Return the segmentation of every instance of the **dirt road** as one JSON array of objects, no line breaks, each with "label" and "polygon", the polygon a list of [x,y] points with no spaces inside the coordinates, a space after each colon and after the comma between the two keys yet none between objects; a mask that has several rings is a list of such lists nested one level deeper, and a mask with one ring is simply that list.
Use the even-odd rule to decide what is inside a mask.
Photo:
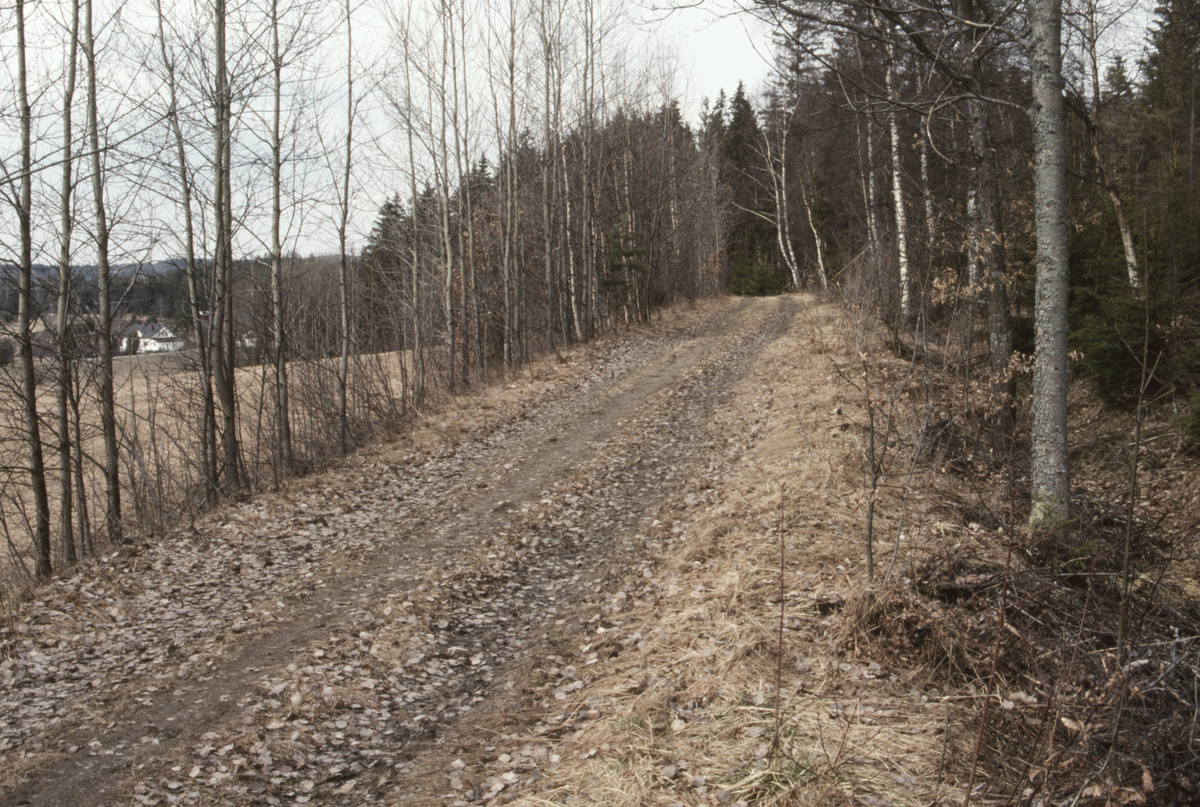
[{"label": "dirt road", "polygon": [[[591,658],[620,653],[622,645],[604,642],[605,623],[638,597],[637,580],[652,576],[659,509],[670,496],[705,488],[721,437],[709,424],[757,353],[785,331],[804,303],[796,298],[720,301],[667,327],[581,350],[562,365],[469,400],[410,439],[351,458],[335,471],[224,511],[139,552],[103,558],[38,594],[0,634],[0,805],[321,803],[342,804],[483,802],[516,782],[473,775],[473,755],[495,754],[505,726],[522,722],[523,697],[551,676],[568,695],[577,671],[559,664],[558,647],[586,640]],[[589,715],[585,708],[555,720],[563,734]]]}]

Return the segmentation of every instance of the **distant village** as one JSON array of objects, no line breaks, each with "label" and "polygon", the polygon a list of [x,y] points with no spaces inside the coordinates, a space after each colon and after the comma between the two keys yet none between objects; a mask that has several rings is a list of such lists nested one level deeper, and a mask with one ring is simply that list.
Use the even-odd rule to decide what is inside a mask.
[{"label": "distant village", "polygon": [[[131,355],[169,353],[183,350],[189,346],[190,340],[168,325],[154,322],[139,322],[126,317],[124,322],[114,323],[114,353],[121,355]],[[35,358],[48,358],[56,353],[58,339],[58,331],[54,314],[35,318],[31,325],[31,334]],[[12,361],[16,340],[16,320],[0,323],[0,366]],[[90,345],[94,331],[76,317],[72,317],[74,323],[73,336],[85,345]],[[82,353],[90,353],[89,349],[84,347]]]},{"label": "distant village", "polygon": [[[139,355],[173,353],[195,348],[195,337],[191,326],[185,274],[179,261],[160,261],[155,263],[123,268],[114,274],[121,286],[120,313],[113,318],[112,350],[118,355]],[[54,296],[57,291],[57,270],[54,266],[35,266],[38,283],[35,306],[40,311],[32,319],[30,326],[35,358],[44,359],[56,354],[59,339]],[[68,339],[75,340],[75,355],[86,356],[95,352],[97,330],[94,311],[95,287],[91,267],[79,267],[74,284],[75,306],[70,316]],[[0,366],[9,364],[15,355],[17,326],[15,267],[0,264]],[[254,305],[250,302],[237,315],[237,347],[246,354],[239,360],[254,363],[259,360],[260,335],[265,325],[255,317]],[[248,279],[256,265],[249,260],[237,262]],[[307,264],[326,265],[329,258],[307,259]]]}]

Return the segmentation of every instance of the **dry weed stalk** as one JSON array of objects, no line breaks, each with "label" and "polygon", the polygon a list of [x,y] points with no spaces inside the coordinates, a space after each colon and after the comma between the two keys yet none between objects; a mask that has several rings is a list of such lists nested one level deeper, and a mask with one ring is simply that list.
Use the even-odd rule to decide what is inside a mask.
[{"label": "dry weed stalk", "polygon": [[867,415],[867,447],[863,450],[868,479],[867,507],[865,529],[865,543],[868,585],[874,583],[875,566],[873,550],[877,496],[885,478],[895,440],[898,436],[898,402],[903,395],[914,366],[912,362],[908,364],[904,375],[896,382],[887,367],[880,367],[873,373],[868,354],[864,351],[857,355],[862,366],[861,383],[834,360],[832,364],[838,377],[861,395]]}]

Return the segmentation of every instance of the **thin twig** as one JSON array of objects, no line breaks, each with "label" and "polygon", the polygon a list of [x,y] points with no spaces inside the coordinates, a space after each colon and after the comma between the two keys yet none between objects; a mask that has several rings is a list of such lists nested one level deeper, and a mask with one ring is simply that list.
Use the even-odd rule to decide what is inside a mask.
[{"label": "thin twig", "polygon": [[779,573],[778,577],[779,587],[779,614],[777,628],[777,667],[776,672],[774,730],[772,745],[772,757],[781,756],[780,738],[781,734],[782,673],[784,649],[785,589],[784,573],[785,569],[785,538],[786,534],[785,509],[785,501],[786,483],[781,483],[780,490],[779,519]]}]

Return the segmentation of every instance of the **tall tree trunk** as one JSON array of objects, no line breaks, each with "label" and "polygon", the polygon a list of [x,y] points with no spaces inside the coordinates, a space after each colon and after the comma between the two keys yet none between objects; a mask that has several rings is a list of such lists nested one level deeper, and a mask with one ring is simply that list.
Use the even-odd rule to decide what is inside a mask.
[{"label": "tall tree trunk", "polygon": [[[461,380],[467,385],[471,374],[471,333],[469,303],[474,301],[474,234],[472,186],[472,174],[469,155],[471,108],[468,89],[464,84],[461,88],[461,108],[459,99],[460,83],[458,74],[460,59],[465,74],[467,62],[466,40],[467,36],[466,12],[459,15],[459,40],[452,54],[451,73],[455,96],[453,127],[455,134],[455,168],[460,181],[460,192],[456,197],[456,213],[459,223],[457,230],[460,278],[460,316]],[[460,114],[463,122],[459,127]]]},{"label": "tall tree trunk", "polygon": [[282,59],[279,34],[278,0],[272,0],[270,8],[272,47],[273,107],[271,138],[272,183],[271,255],[270,260],[271,328],[274,374],[275,435],[281,463],[286,474],[294,469],[288,398],[287,357],[284,326],[284,302],[282,272],[281,215],[282,148],[281,129],[282,87]]},{"label": "tall tree trunk", "polygon": [[1034,169],[1037,246],[1037,270],[1035,300],[1035,358],[1032,401],[1033,427],[1032,497],[1031,528],[1040,531],[1057,529],[1069,522],[1071,511],[1068,447],[1067,399],[1068,387],[1068,247],[1066,161],[1066,124],[1064,115],[1061,36],[1062,0],[1029,0],[1030,31],[1028,46],[1032,77],[1032,118],[1035,156]]},{"label": "tall tree trunk", "polygon": [[539,7],[539,34],[542,47],[544,92],[543,97],[543,151],[541,157],[543,237],[543,254],[546,294],[546,315],[545,330],[547,345],[551,350],[556,349],[554,324],[556,297],[553,266],[553,235],[555,231],[552,203],[555,180],[553,173],[556,163],[556,145],[554,137],[557,132],[557,121],[552,118],[552,100],[554,93],[552,82],[552,64],[558,39],[558,27],[552,29],[548,10],[553,0],[541,0]]},{"label": "tall tree trunk", "polygon": [[[440,88],[440,122],[438,144],[439,169],[442,178],[440,199],[441,215],[441,246],[444,257],[443,313],[446,331],[446,369],[448,380],[448,388],[452,393],[456,391],[456,318],[453,310],[454,252],[452,241],[450,212],[452,191],[449,170],[449,145],[447,139],[447,129],[453,122],[448,119],[448,110],[452,103],[457,106],[457,87],[446,88],[447,71],[456,51],[452,38],[453,34],[452,3],[442,0],[439,10],[442,26],[442,44],[441,65],[438,73]],[[454,93],[453,99],[447,96],[448,91]],[[453,134],[457,139],[457,125]]]},{"label": "tall tree trunk", "polygon": [[566,274],[568,290],[568,300],[571,314],[574,337],[576,342],[582,342],[585,338],[583,330],[583,307],[581,301],[581,294],[578,287],[580,281],[576,264],[576,252],[571,230],[571,199],[570,176],[567,163],[566,144],[562,144],[561,149],[563,169],[562,173],[564,201],[564,219],[563,226],[565,235],[564,240],[567,253],[567,263]]},{"label": "tall tree trunk", "polygon": [[1108,169],[1102,150],[1103,134],[1101,114],[1101,99],[1098,49],[1097,10],[1095,0],[1090,0],[1085,5],[1086,26],[1085,46],[1092,87],[1092,106],[1090,112],[1081,110],[1091,149],[1102,184],[1109,196],[1122,240],[1128,279],[1131,289],[1141,288],[1141,281],[1132,233],[1125,211],[1119,188]]},{"label": "tall tree trunk", "polygon": [[80,9],[79,0],[71,0],[71,23],[66,80],[63,96],[63,116],[62,175],[60,191],[60,249],[58,269],[59,278],[56,312],[57,365],[56,414],[58,444],[60,496],[59,507],[60,534],[64,564],[71,565],[77,558],[73,519],[72,448],[69,399],[72,387],[72,371],[75,352],[68,321],[72,281],[71,264],[71,240],[74,221],[71,206],[72,191],[73,141],[72,115],[76,83]]},{"label": "tall tree trunk", "polygon": [[21,368],[21,384],[27,444],[30,461],[29,475],[34,507],[33,542],[36,559],[36,573],[38,580],[46,580],[52,573],[49,507],[38,411],[37,392],[31,333],[33,252],[32,247],[32,114],[27,87],[28,81],[25,34],[25,0],[16,0],[18,113],[20,117],[21,170],[17,209],[20,237],[20,260],[18,284],[18,346]]},{"label": "tall tree trunk", "polygon": [[796,108],[792,106],[783,116],[778,154],[774,154],[769,132],[764,132],[764,142],[766,147],[767,166],[772,184],[774,199],[775,225],[778,247],[791,276],[793,287],[798,289],[801,284],[799,263],[793,249],[790,228],[790,208],[787,183],[788,145],[790,131]]},{"label": "tall tree trunk", "polygon": [[937,223],[935,215],[934,199],[930,180],[927,135],[923,131],[917,138],[918,145],[922,188],[922,197],[924,206],[928,259],[931,263],[937,237]]},{"label": "tall tree trunk", "polygon": [[998,449],[1005,453],[1011,444],[1015,427],[1012,408],[1015,397],[1015,382],[1010,365],[1013,349],[1013,342],[1006,279],[1006,257],[1003,245],[999,183],[991,137],[991,124],[986,102],[979,98],[972,98],[967,102],[971,141],[975,159],[975,174],[972,190],[977,220],[972,222],[972,242],[977,258],[979,279],[984,288],[988,324],[990,369],[993,403],[998,413],[994,430]]},{"label": "tall tree trunk", "polygon": [[801,196],[801,203],[804,208],[808,225],[813,236],[815,252],[817,263],[819,281],[822,289],[828,288],[828,274],[824,259],[824,248],[822,236],[815,224],[812,207],[810,203],[802,175],[798,184]]},{"label": "tall tree trunk", "polygon": [[897,255],[900,289],[900,317],[902,324],[910,323],[915,314],[914,293],[909,261],[907,216],[903,190],[898,112],[899,101],[895,86],[894,47],[888,45],[888,62],[885,75],[886,88],[890,104],[889,125],[892,171],[892,190],[897,243]]},{"label": "tall tree trunk", "polygon": [[239,442],[237,430],[235,382],[235,349],[233,311],[231,176],[232,101],[229,85],[226,49],[226,0],[215,0],[214,19],[215,52],[214,141],[214,279],[215,303],[211,329],[214,382],[222,413],[222,456],[221,471],[225,484],[233,488],[242,486],[239,465]]},{"label": "tall tree trunk", "polygon": [[405,113],[408,118],[406,133],[410,170],[409,174],[412,205],[411,217],[412,225],[410,256],[411,263],[410,284],[411,350],[413,365],[413,388],[411,398],[414,405],[420,405],[424,398],[425,386],[424,360],[420,316],[420,235],[415,153],[415,136],[412,118],[413,109],[410,42],[410,31],[406,30],[404,34]]},{"label": "tall tree trunk", "polygon": [[109,234],[103,190],[103,177],[101,171],[97,94],[96,55],[93,22],[94,0],[86,0],[84,27],[84,47],[87,69],[88,136],[95,221],[98,324],[99,336],[98,354],[99,370],[99,391],[101,411],[101,428],[104,444],[103,470],[106,492],[105,526],[109,540],[120,543],[124,541],[123,532],[119,470],[119,449],[116,433],[112,346],[112,298],[109,259]]},{"label": "tall tree trunk", "polygon": [[[84,462],[82,451],[76,450],[72,459],[72,468],[74,479],[74,489],[75,509],[79,527],[78,540],[81,554],[86,555],[94,554],[95,550],[90,521],[88,499],[83,470]],[[72,433],[76,447],[83,445],[79,402],[80,392],[73,378],[72,385],[68,401]]]},{"label": "tall tree trunk", "polygon": [[175,63],[167,49],[161,0],[155,0],[161,57],[166,70],[169,95],[168,118],[175,146],[185,240],[184,244],[185,274],[187,283],[190,318],[198,355],[198,369],[202,410],[202,421],[200,429],[200,471],[204,483],[206,504],[214,504],[217,498],[217,459],[216,426],[211,360],[211,329],[207,327],[206,304],[202,296],[195,251],[194,222],[192,206],[192,187],[187,161],[186,148],[178,113],[177,90]]},{"label": "tall tree trunk", "polygon": [[517,16],[517,0],[510,0],[509,7],[508,49],[505,55],[508,111],[508,123],[505,136],[505,152],[503,173],[504,183],[504,245],[503,249],[504,307],[504,357],[506,370],[512,369],[519,360],[519,293],[517,273],[519,241],[517,154],[516,83],[516,70],[518,54],[516,46]]},{"label": "tall tree trunk", "polygon": [[[862,187],[863,204],[865,208],[869,247],[876,252],[879,246],[880,230],[877,217],[874,148],[870,117],[864,113],[855,115],[855,130],[857,142],[856,155],[860,164],[860,180]],[[855,58],[859,71],[864,70],[861,50],[856,49]],[[847,100],[853,103],[847,90]]]},{"label": "tall tree trunk", "polygon": [[349,310],[349,273],[347,247],[347,233],[350,203],[349,188],[352,160],[352,145],[354,113],[353,74],[352,60],[353,50],[351,4],[346,0],[344,9],[346,17],[347,35],[347,60],[346,65],[347,95],[347,114],[344,171],[342,177],[341,208],[338,229],[340,256],[339,285],[339,302],[341,325],[341,354],[339,364],[339,444],[341,453],[346,454],[349,449],[348,426],[348,371],[352,337]]},{"label": "tall tree trunk", "polygon": [[590,339],[595,335],[596,289],[594,245],[592,229],[592,202],[593,182],[592,171],[595,101],[595,29],[593,0],[583,0],[584,56],[582,81],[583,104],[582,139],[582,192],[580,222],[581,242],[581,258],[584,274],[584,337]]},{"label": "tall tree trunk", "polygon": [[[477,289],[477,271],[475,233],[475,204],[473,182],[474,174],[470,153],[470,133],[471,107],[468,86],[463,82],[463,102],[464,120],[461,141],[467,180],[464,184],[464,217],[467,242],[466,249],[466,268],[469,276],[464,280],[464,295],[469,290],[471,310],[469,318],[471,325],[471,336],[470,349],[474,356],[475,376],[486,383],[487,373],[485,349],[482,332],[480,301]],[[460,38],[459,42],[461,63],[465,74],[467,69],[467,15],[463,13],[460,17]],[[464,323],[468,318],[466,298],[464,296],[463,311]],[[463,338],[464,358],[468,349],[465,328]]]}]

